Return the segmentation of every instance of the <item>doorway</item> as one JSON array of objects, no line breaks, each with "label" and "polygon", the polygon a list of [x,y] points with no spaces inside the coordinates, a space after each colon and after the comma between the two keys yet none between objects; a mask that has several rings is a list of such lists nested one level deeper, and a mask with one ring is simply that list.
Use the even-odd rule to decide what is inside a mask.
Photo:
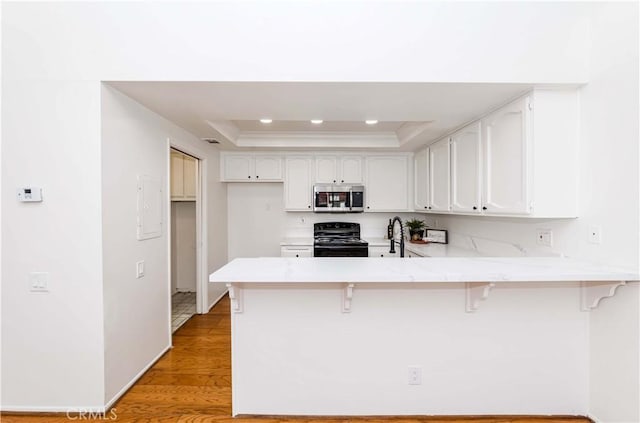
[{"label": "doorway", "polygon": [[199,284],[198,277],[198,241],[197,232],[199,215],[198,210],[200,198],[198,189],[199,159],[175,148],[170,148],[170,182],[171,226],[170,230],[171,282],[171,328],[172,334],[177,330],[197,312]]}]

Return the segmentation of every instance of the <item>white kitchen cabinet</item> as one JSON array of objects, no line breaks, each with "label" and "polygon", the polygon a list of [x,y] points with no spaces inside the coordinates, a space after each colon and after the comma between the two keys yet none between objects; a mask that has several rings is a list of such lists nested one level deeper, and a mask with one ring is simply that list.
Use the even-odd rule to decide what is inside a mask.
[{"label": "white kitchen cabinet", "polygon": [[339,179],[340,183],[363,183],[362,166],[363,159],[359,156],[344,156],[340,158],[339,165]]},{"label": "white kitchen cabinet", "polygon": [[449,144],[449,139],[448,137],[433,143],[429,147],[428,199],[428,211],[441,211],[448,212],[450,209],[450,167]]},{"label": "white kitchen cabinet", "polygon": [[299,257],[297,258],[306,257],[313,257],[313,246],[281,246],[281,257]]},{"label": "white kitchen cabinet", "polygon": [[417,211],[427,211],[429,204],[429,156],[429,149],[426,148],[415,153],[414,158],[414,209]]},{"label": "white kitchen cabinet", "polygon": [[358,156],[345,156],[341,157],[335,156],[326,156],[322,155],[315,158],[315,183],[362,183],[362,157]]},{"label": "white kitchen cabinet", "polygon": [[482,208],[494,214],[528,214],[530,210],[528,186],[529,158],[528,150],[531,136],[530,113],[530,97],[526,96],[502,108],[483,119],[482,124],[484,129],[483,144],[483,203]]},{"label": "white kitchen cabinet", "polygon": [[[529,94],[510,103],[457,131],[450,136],[450,147],[446,150],[444,142],[431,144],[428,148],[418,151],[415,156],[415,211],[424,211],[425,204],[429,211],[447,212],[445,204],[450,203],[449,213],[542,218],[577,218],[578,164],[579,151],[578,146],[579,109],[578,91],[574,90],[535,90]],[[423,163],[425,150],[428,158],[428,178],[417,167]],[[447,173],[450,178],[449,195],[444,187]]]},{"label": "white kitchen cabinet", "polygon": [[241,154],[235,153],[221,153],[221,182],[279,182],[283,180],[282,157],[278,155],[245,153]]},{"label": "white kitchen cabinet", "polygon": [[450,148],[451,160],[451,210],[455,212],[474,213],[480,213],[482,205],[481,202],[481,190],[482,174],[481,170],[482,150],[481,140],[482,138],[480,122],[476,122],[458,131],[451,136]]},{"label": "white kitchen cabinet", "polygon": [[405,211],[409,211],[409,157],[405,155],[396,155],[392,156],[372,156],[366,157],[365,161],[366,191],[365,196],[366,212],[383,211],[388,212]]},{"label": "white kitchen cabinet", "polygon": [[369,252],[368,250],[369,257],[386,258],[400,258],[399,250],[399,246],[396,246],[394,255],[390,253],[390,247],[389,245],[385,247],[369,247]]},{"label": "white kitchen cabinet", "polygon": [[176,150],[172,149],[170,153],[170,188],[172,201],[196,201],[197,188],[197,159]]},{"label": "white kitchen cabinet", "polygon": [[286,156],[285,163],[285,181],[284,186],[285,206],[285,210],[290,211],[312,211],[312,171],[313,159],[309,156],[292,156]]}]

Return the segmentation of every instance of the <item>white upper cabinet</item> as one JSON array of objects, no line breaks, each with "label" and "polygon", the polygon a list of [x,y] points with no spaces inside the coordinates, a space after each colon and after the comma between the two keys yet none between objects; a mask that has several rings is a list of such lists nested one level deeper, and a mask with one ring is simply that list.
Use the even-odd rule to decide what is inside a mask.
[{"label": "white upper cabinet", "polygon": [[282,181],[283,179],[282,159],[280,156],[268,155],[255,155],[255,174],[256,180],[273,182]]},{"label": "white upper cabinet", "polygon": [[429,193],[428,186],[429,188],[429,149],[428,148],[415,152],[414,159],[414,209],[417,211],[428,211],[429,201],[428,197]]},{"label": "white upper cabinet", "polygon": [[195,201],[197,190],[197,160],[193,157],[172,149],[170,153],[170,188],[172,201]]},{"label": "white upper cabinet", "polygon": [[366,188],[365,197],[366,211],[370,212],[375,211],[407,211],[410,209],[409,204],[409,157],[405,155],[396,155],[392,156],[372,156],[366,157],[365,162]]},{"label": "white upper cabinet", "polygon": [[476,213],[481,213],[481,183],[482,179],[481,166],[482,155],[481,136],[481,126],[480,122],[476,122],[458,131],[451,136],[450,148],[451,160],[451,208],[453,212]]},{"label": "white upper cabinet", "polygon": [[338,184],[347,183],[362,183],[362,157],[358,156],[344,156],[343,157],[318,155],[315,159],[315,183],[334,183]]},{"label": "white upper cabinet", "polygon": [[282,157],[278,155],[242,153],[227,153],[223,152],[221,155],[221,182],[279,182],[283,180]]},{"label": "white upper cabinet", "polygon": [[362,166],[363,159],[359,156],[344,156],[340,158],[339,165],[339,183],[363,183]]},{"label": "white upper cabinet", "polygon": [[449,144],[449,139],[448,137],[429,145],[429,151],[428,196],[429,200],[428,211],[450,211],[450,167]]},{"label": "white upper cabinet", "polygon": [[285,173],[284,194],[285,210],[292,211],[312,211],[312,169],[313,159],[309,156],[287,156],[285,160]]},{"label": "white upper cabinet", "polygon": [[527,96],[504,107],[488,116],[481,121],[484,129],[483,144],[483,162],[484,166],[483,179],[483,200],[482,209],[493,214],[528,214],[530,210],[528,190],[529,178],[528,152],[531,132],[530,123],[530,97]]},{"label": "white upper cabinet", "polygon": [[[452,134],[447,148],[444,141],[439,141],[416,153],[416,179],[415,210],[437,212],[450,212],[458,214],[471,214],[532,217],[539,218],[577,218],[578,162],[579,103],[577,90],[535,90],[529,94],[510,103]],[[428,174],[427,178],[417,166],[423,166],[425,150],[428,156]],[[425,180],[429,188],[424,189]]]},{"label": "white upper cabinet", "polygon": [[317,156],[315,159],[315,183],[325,183],[329,184],[333,183],[337,183],[337,157],[333,156]]}]

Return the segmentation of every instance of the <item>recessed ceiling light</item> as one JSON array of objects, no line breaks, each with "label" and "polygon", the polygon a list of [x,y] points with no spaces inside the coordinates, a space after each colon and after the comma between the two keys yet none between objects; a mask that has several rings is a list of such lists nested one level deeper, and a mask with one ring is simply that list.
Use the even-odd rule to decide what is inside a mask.
[{"label": "recessed ceiling light", "polygon": [[374,125],[378,123],[378,120],[365,120],[365,123],[369,125]]},{"label": "recessed ceiling light", "polygon": [[272,123],[272,119],[264,118],[265,119],[260,119],[260,122],[264,124],[268,124]]},{"label": "recessed ceiling light", "polygon": [[322,124],[323,122],[323,120],[319,119],[312,119],[311,122],[313,124]]}]

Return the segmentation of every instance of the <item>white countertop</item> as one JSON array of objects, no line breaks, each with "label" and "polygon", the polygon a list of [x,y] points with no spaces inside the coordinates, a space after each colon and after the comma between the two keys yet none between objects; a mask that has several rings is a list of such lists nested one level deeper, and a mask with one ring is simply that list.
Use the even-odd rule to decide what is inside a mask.
[{"label": "white countertop", "polygon": [[519,257],[413,258],[409,260],[394,260],[382,258],[270,258],[237,258],[209,276],[210,282],[241,283],[315,283],[323,282],[336,283],[455,282],[541,282],[584,281],[638,281],[640,277],[637,272],[573,259],[552,257]]}]

